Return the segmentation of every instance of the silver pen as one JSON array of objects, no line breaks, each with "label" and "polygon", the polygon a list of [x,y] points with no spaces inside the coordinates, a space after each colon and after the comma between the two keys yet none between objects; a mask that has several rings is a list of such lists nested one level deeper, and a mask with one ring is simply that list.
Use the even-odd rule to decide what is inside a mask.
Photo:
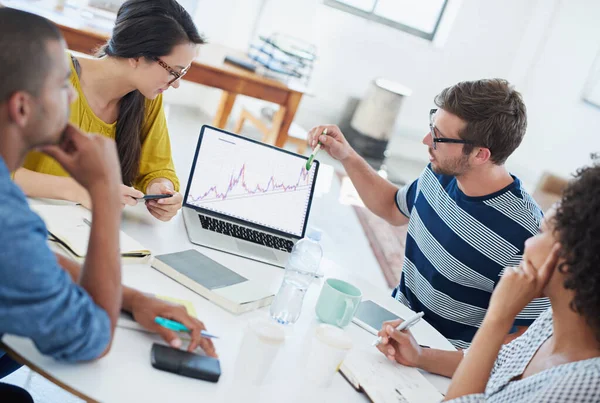
[{"label": "silver pen", "polygon": [[[397,331],[407,330],[415,324],[424,316],[424,312],[419,312],[405,321],[404,321],[399,325],[396,328]],[[377,346],[382,343],[383,338],[380,336],[372,343],[373,346]]]}]

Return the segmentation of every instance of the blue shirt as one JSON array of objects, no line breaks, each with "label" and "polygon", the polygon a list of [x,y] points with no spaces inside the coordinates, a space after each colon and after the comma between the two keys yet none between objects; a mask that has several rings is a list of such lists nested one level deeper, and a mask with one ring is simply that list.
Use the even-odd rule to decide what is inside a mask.
[{"label": "blue shirt", "polygon": [[70,361],[82,361],[97,358],[106,348],[110,340],[110,321],[106,312],[95,303],[83,288],[73,282],[68,273],[59,266],[55,257],[47,245],[47,230],[42,220],[30,209],[23,193],[13,182],[4,161],[0,157],[0,337],[4,334],[11,334],[30,338],[42,354],[49,355],[59,360]]},{"label": "blue shirt", "polygon": [[[425,319],[450,341],[456,348],[468,348],[486,313],[491,295],[505,267],[518,265],[522,258],[525,240],[538,233],[542,217],[542,212],[530,195],[523,190],[519,179],[515,177],[509,186],[493,194],[481,197],[469,197],[460,190],[455,177],[435,174],[429,165],[416,181],[398,190],[395,200],[399,209],[409,220],[404,262],[400,284],[391,295],[415,311],[425,312]],[[551,305],[545,297],[533,301],[516,317],[515,326],[528,326]]]}]

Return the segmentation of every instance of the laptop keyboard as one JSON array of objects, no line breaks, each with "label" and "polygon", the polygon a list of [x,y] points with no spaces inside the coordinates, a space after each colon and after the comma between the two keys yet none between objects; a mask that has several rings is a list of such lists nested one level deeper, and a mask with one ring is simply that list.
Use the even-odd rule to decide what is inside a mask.
[{"label": "laptop keyboard", "polygon": [[287,252],[291,252],[294,245],[292,241],[248,228],[200,214],[198,214],[202,227],[205,229],[233,237],[251,242]]}]

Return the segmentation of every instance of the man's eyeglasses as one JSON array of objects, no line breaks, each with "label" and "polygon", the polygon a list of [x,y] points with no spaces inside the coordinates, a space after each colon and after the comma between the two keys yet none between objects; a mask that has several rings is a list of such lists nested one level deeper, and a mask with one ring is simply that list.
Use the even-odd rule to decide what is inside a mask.
[{"label": "man's eyeglasses", "polygon": [[173,79],[169,81],[168,85],[170,85],[176,81],[182,78],[188,71],[191,66],[191,65],[187,67],[179,72],[176,71],[158,57],[154,57],[154,60],[162,67],[166,70],[174,77]]},{"label": "man's eyeglasses", "polygon": [[[436,128],[434,124],[433,118],[438,109],[431,109],[429,116],[429,123],[433,144],[433,149],[435,150],[437,149],[436,144],[439,143],[443,143],[466,144],[474,144],[470,141],[461,139],[455,139],[442,137],[438,137],[439,129]],[[437,129],[437,133],[436,132]]]}]

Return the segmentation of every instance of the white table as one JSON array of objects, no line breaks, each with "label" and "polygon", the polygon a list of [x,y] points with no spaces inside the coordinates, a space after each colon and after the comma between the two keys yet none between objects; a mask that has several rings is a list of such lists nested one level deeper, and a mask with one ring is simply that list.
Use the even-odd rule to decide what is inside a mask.
[{"label": "white table", "polygon": [[[307,355],[303,343],[308,332],[317,324],[314,309],[323,280],[314,283],[307,292],[300,320],[289,330],[284,349],[279,354],[266,384],[261,389],[237,390],[233,377],[233,368],[246,322],[258,316],[268,316],[268,308],[237,316],[230,314],[147,265],[128,265],[123,267],[123,283],[144,291],[191,301],[210,332],[220,336],[215,344],[221,361],[222,375],[218,383],[214,384],[155,370],[150,365],[150,349],[152,343],[161,340],[156,336],[132,330],[118,328],[109,354],[101,360],[77,365],[62,363],[41,355],[29,340],[7,334],[2,341],[32,368],[54,382],[87,400],[106,402],[151,402],[194,401],[227,402],[242,399],[249,402],[260,401],[308,401],[307,394],[311,394],[310,401],[368,402],[364,395],[355,391],[341,375],[337,375],[331,387],[325,390],[316,391],[301,382],[301,366],[297,364]],[[122,229],[157,254],[172,252],[195,248],[215,260],[236,270],[245,277],[258,280],[275,293],[280,285],[284,271],[278,268],[191,244],[187,238],[181,213],[168,223],[159,222],[150,216],[142,205],[126,210]],[[339,211],[328,212],[327,207],[336,201],[338,186],[334,179],[328,193],[315,203],[311,220],[324,230],[323,246],[326,254],[323,264],[326,277],[338,277],[352,282],[362,290],[364,299],[371,299],[400,316],[406,317],[412,313],[405,307],[391,298],[388,291],[370,285],[368,281],[360,277],[361,265],[374,261],[367,243],[363,241],[361,250],[356,250],[356,244],[348,251],[326,235],[339,230],[339,221],[331,219],[332,215],[343,213]],[[420,344],[454,351],[451,344],[425,321],[421,321],[411,329]],[[347,329],[356,344],[365,345],[373,340],[373,336],[352,323]],[[447,379],[425,374],[443,392],[449,383]]]}]

